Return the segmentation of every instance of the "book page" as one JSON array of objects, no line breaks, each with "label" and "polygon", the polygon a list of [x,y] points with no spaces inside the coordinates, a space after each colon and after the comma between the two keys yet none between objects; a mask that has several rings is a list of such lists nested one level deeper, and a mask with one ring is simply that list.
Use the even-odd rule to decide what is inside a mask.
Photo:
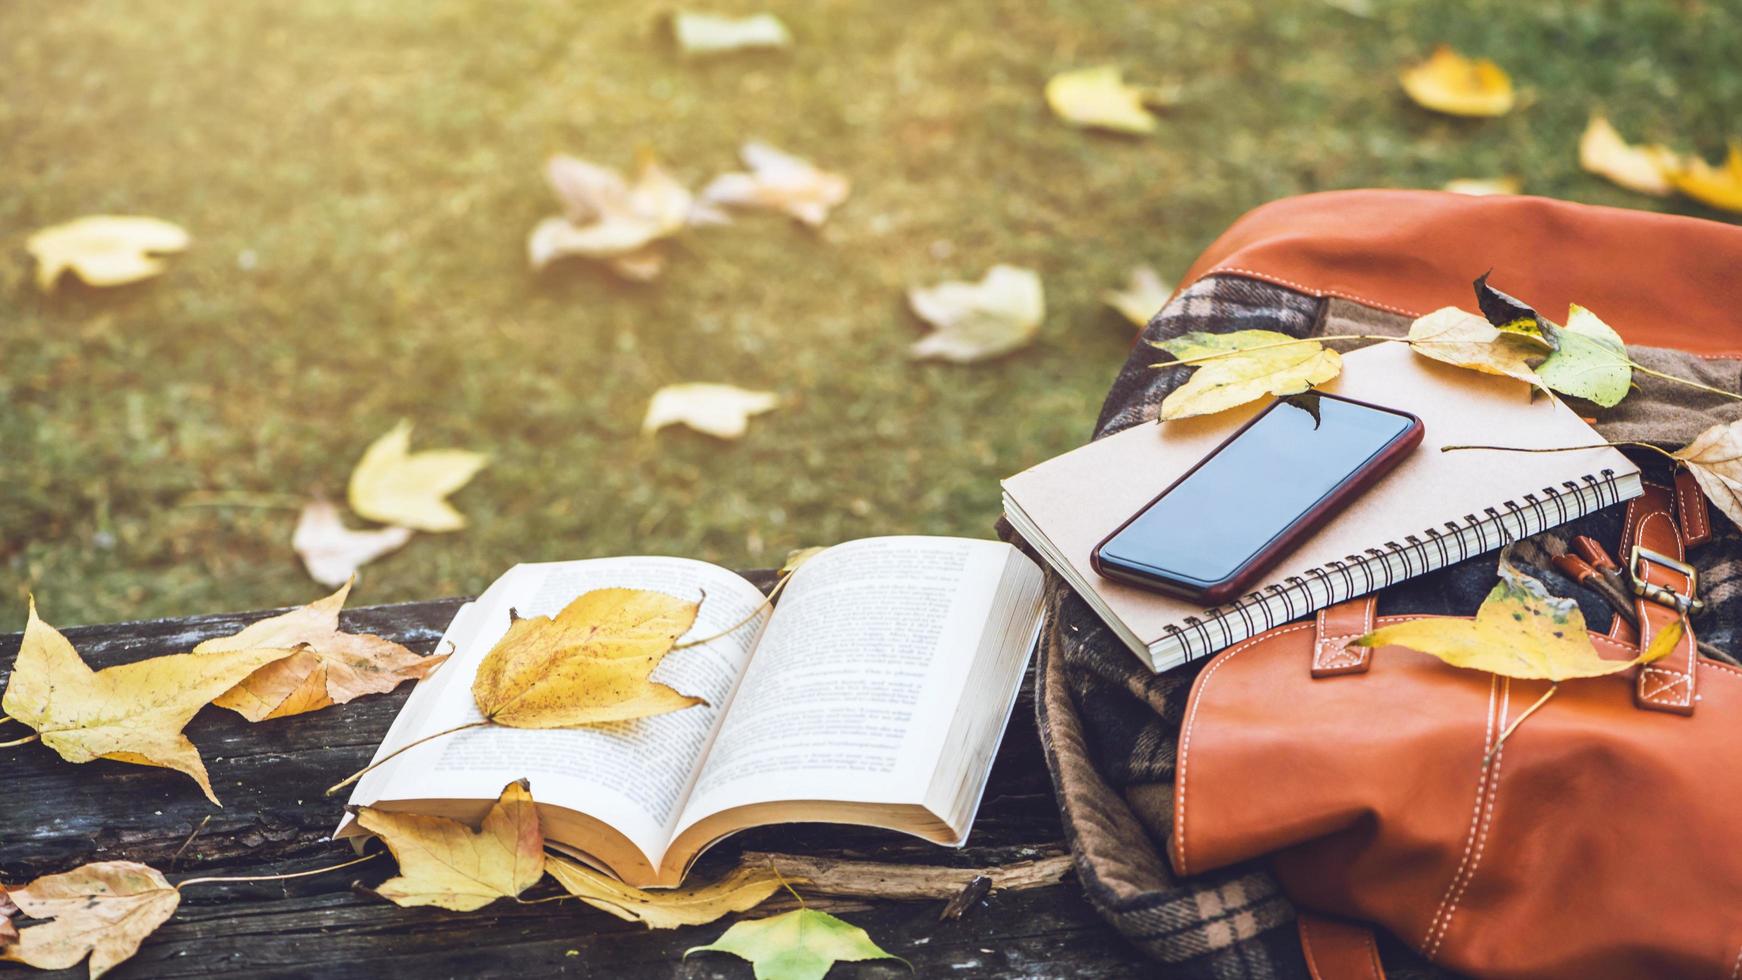
[{"label": "book page", "polygon": [[999,542],[930,537],[888,537],[844,543],[810,560],[795,574],[757,650],[680,820],[678,832],[711,813],[750,803],[802,800],[921,804],[978,649],[1011,548]]},{"label": "book page", "polygon": [[[668,655],[651,677],[708,703],[651,718],[572,729],[530,730],[492,726],[454,733],[409,750],[364,779],[351,799],[353,803],[426,798],[495,798],[507,781],[530,778],[534,799],[584,813],[621,832],[655,863],[662,854],[676,819],[767,618],[767,612],[726,637]],[[394,726],[377,756],[431,733],[480,719],[470,688],[479,663],[508,628],[510,607],[523,616],[554,615],[578,595],[598,588],[621,587],[655,590],[682,597],[706,596],[688,637],[712,636],[753,614],[764,598],[755,586],[724,569],[689,559],[638,557],[517,566],[468,609],[452,658],[416,689]]]}]

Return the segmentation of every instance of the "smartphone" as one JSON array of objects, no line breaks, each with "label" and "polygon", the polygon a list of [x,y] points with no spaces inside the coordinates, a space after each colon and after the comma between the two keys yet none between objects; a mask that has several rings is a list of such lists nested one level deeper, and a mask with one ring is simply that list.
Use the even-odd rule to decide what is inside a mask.
[{"label": "smartphone", "polygon": [[1275,401],[1104,539],[1091,554],[1092,567],[1105,577],[1213,606],[1237,596],[1342,507],[1398,463],[1421,442],[1425,426],[1411,413],[1324,393],[1312,392]]}]

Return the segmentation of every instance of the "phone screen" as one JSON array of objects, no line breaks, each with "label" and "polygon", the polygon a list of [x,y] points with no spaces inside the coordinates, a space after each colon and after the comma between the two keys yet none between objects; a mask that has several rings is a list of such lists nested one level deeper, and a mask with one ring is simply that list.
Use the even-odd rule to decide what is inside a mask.
[{"label": "phone screen", "polygon": [[1366,464],[1409,430],[1414,422],[1409,416],[1331,397],[1315,396],[1308,399],[1278,400],[1247,428],[1161,496],[1099,549],[1102,561],[1134,571],[1204,587],[1225,581]]}]

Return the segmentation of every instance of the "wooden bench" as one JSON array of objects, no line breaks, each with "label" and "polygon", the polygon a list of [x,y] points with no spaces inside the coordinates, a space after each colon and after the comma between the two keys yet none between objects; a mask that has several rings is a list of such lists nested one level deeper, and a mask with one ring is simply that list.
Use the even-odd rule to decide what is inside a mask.
[{"label": "wooden bench", "polygon": [[[232,712],[207,708],[186,729],[203,755],[223,808],[211,807],[184,774],[104,761],[72,766],[38,744],[0,750],[0,881],[17,884],[90,861],[125,859],[151,864],[176,882],[192,876],[281,874],[336,864],[353,856],[349,847],[326,839],[342,814],[343,798],[324,798],[322,789],[365,764],[409,691],[410,687],[303,716],[249,726]],[[750,964],[720,953],[681,959],[684,949],[709,942],[731,922],[656,932],[570,901],[523,905],[502,901],[470,914],[402,908],[353,892],[353,882],[374,885],[394,872],[385,855],[356,867],[293,880],[209,885],[189,889],[178,912],[110,977],[268,976],[377,977],[751,977]],[[1015,867],[1054,877],[1068,858],[1034,726],[1032,694],[1026,689],[1012,719],[968,848],[945,849],[886,832],[820,824],[769,828],[735,836],[708,854],[697,875],[717,874],[746,851],[777,852],[815,870],[846,859],[899,865],[884,876],[856,866],[837,876],[874,895],[807,895],[811,904],[850,918],[924,977],[1117,977],[1151,975],[1155,969],[1094,914],[1070,874],[1057,884],[996,890],[952,921],[939,921],[946,900],[911,896],[952,890],[976,868]],[[184,650],[276,610],[65,629],[65,634],[94,669]],[[462,598],[354,609],[342,616],[346,630],[380,634],[424,653],[433,648]],[[907,977],[900,965],[838,965],[832,977]],[[18,652],[19,634],[0,636],[0,684]],[[50,975],[0,963],[0,980]],[[794,906],[778,899],[749,914],[754,916]],[[558,893],[548,879],[527,897]],[[84,965],[53,976],[84,977]]]}]

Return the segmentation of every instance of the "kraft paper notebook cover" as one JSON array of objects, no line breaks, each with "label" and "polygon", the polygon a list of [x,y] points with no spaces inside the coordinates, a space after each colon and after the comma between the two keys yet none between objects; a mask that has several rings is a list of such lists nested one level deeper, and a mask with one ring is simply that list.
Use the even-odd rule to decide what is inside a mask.
[{"label": "kraft paper notebook cover", "polygon": [[1160,671],[1203,656],[1324,607],[1482,553],[1642,493],[1639,469],[1612,447],[1558,453],[1440,452],[1448,444],[1497,444],[1526,447],[1587,446],[1604,440],[1574,412],[1554,397],[1536,396],[1520,381],[1442,364],[1414,353],[1403,343],[1382,343],[1345,354],[1342,373],[1321,390],[1415,413],[1426,423],[1423,444],[1391,472],[1275,566],[1258,588],[1243,598],[1212,610],[1102,578],[1090,567],[1090,553],[1101,540],[1269,403],[1260,402],[1216,415],[1133,427],[1021,472],[1003,482],[1005,512],[1013,527],[1071,584],[1135,653]]}]

